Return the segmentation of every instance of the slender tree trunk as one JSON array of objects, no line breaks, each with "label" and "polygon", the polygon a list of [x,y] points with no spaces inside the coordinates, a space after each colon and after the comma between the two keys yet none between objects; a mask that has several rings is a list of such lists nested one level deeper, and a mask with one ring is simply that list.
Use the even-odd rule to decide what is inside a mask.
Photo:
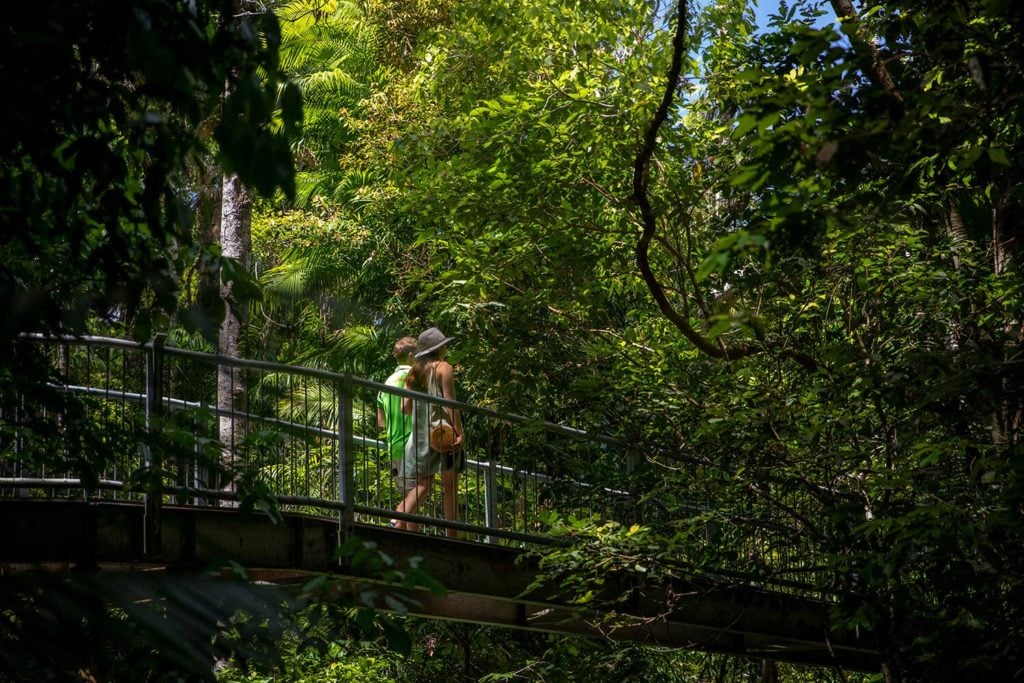
[{"label": "slender tree trunk", "polygon": [[1006,188],[1003,193],[1008,196],[992,210],[992,225],[993,269],[996,275],[1006,274],[1014,266],[1019,267],[1024,256],[1024,236],[1020,220],[1021,203],[1011,197],[1012,188]]},{"label": "slender tree trunk", "polygon": [[953,251],[953,264],[955,269],[959,269],[960,265],[960,257],[963,251],[968,248],[970,243],[966,228],[961,214],[955,205],[951,205],[949,212],[947,227],[947,231]]},{"label": "slender tree trunk", "polygon": [[[1003,367],[1000,373],[1000,393],[997,411],[993,417],[991,430],[993,443],[1000,449],[1009,450],[1019,442],[1021,429],[1024,424],[1024,398],[1021,393],[1022,380],[1020,371],[1016,369],[1020,358],[1024,356],[1024,327],[1018,317],[1004,326],[1005,344],[1003,351]],[[1005,276],[1019,266],[1024,248],[1018,216],[1021,208],[1017,202],[1008,199],[992,211],[992,265],[994,274],[998,277]]]},{"label": "slender tree trunk", "polygon": [[[223,199],[222,182],[222,173],[211,159],[204,159],[195,169],[198,194],[195,206],[195,238],[202,250],[195,268],[196,283],[195,292],[195,302],[202,313],[201,324],[204,337],[211,339],[219,335],[219,330],[213,326],[217,317],[215,312],[221,308],[221,294],[219,270],[208,256],[212,251],[211,247],[220,243],[221,217]],[[218,488],[218,481],[213,464],[205,459],[202,448],[197,446],[195,456],[190,466],[183,461],[179,469],[179,485],[201,488]],[[216,504],[216,500],[203,499],[199,500],[203,504]],[[194,400],[201,396],[186,395],[182,397]]]},{"label": "slender tree trunk", "polygon": [[[251,232],[252,198],[236,174],[226,173],[222,179],[222,188],[220,218],[221,256],[236,260],[243,270],[248,271],[251,263]],[[246,410],[246,389],[244,373],[235,367],[220,365],[218,369],[217,392],[217,406],[228,414],[219,417],[219,439],[221,446],[221,464],[231,476],[231,481],[223,488],[234,491],[237,473],[242,421],[235,418],[234,414]],[[225,310],[218,337],[218,354],[226,356],[240,357],[242,336],[246,320],[246,302],[236,300],[233,283],[221,277],[220,290]],[[244,0],[232,0],[233,14],[229,21],[237,23],[242,12]],[[235,74],[231,73],[225,84],[225,96],[232,92]]]},{"label": "slender tree trunk", "polygon": [[761,676],[760,683],[779,683],[779,675],[777,662],[773,660],[763,660],[761,664]]},{"label": "slender tree trunk", "polygon": [[463,672],[462,676],[464,681],[470,681],[475,679],[471,676],[471,643],[473,626],[466,624],[462,630],[463,660]]},{"label": "slender tree trunk", "polygon": [[[232,174],[223,176],[220,237],[222,256],[237,260],[243,268],[249,269],[251,260],[251,232],[252,198],[237,176]],[[241,306],[235,299],[232,282],[221,282],[221,295],[225,303],[225,315],[219,330],[218,354],[237,357],[241,356],[241,341],[246,319],[244,301]],[[217,404],[220,409],[229,413],[245,411],[246,388],[244,375],[238,368],[222,365],[218,367]],[[222,447],[222,463],[230,472],[236,467],[238,439],[242,434],[235,428],[243,423],[228,415],[219,418],[219,436]]]},{"label": "slender tree trunk", "polygon": [[[963,218],[955,203],[955,197],[951,197],[946,226],[947,235],[952,251],[952,262],[954,270],[959,270],[964,256],[970,251],[971,244]],[[962,343],[963,327],[963,321],[957,316],[950,322],[947,332],[946,346],[948,350],[953,351],[959,349]]]}]

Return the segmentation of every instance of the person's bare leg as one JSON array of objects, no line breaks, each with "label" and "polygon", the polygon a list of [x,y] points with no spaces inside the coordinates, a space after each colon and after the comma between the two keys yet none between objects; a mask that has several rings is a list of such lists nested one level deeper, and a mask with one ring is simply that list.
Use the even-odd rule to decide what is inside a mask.
[{"label": "person's bare leg", "polygon": [[[457,521],[458,505],[458,473],[453,470],[446,470],[442,472],[443,500],[444,513],[447,520],[452,521]],[[459,534],[457,529],[449,528],[445,530],[448,537],[457,538]]]},{"label": "person's bare leg", "polygon": [[[432,477],[425,477],[418,480],[416,485],[407,491],[405,497],[396,509],[399,512],[407,512],[414,515],[418,510],[422,499],[428,495]],[[418,523],[407,521],[398,520],[396,527],[412,531],[418,531],[420,527]]]}]

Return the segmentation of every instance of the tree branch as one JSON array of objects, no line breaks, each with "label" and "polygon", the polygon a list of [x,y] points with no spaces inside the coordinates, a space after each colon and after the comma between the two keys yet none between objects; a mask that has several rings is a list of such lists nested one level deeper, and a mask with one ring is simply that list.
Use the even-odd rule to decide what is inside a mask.
[{"label": "tree branch", "polygon": [[662,99],[647,130],[641,147],[634,162],[633,175],[633,199],[641,211],[642,231],[636,247],[636,261],[641,274],[660,310],[683,334],[688,340],[705,353],[714,357],[730,357],[726,352],[700,335],[669,301],[664,290],[651,269],[649,259],[649,248],[656,231],[656,218],[648,196],[649,166],[657,143],[658,131],[667,118],[682,67],[687,19],[686,0],[678,0],[676,28],[672,43],[673,49],[672,58]]},{"label": "tree branch", "polygon": [[[679,312],[669,300],[664,289],[652,271],[649,258],[650,245],[656,234],[657,221],[648,193],[650,164],[656,147],[659,131],[666,120],[674,99],[682,68],[687,20],[687,9],[686,0],[679,0],[677,7],[676,28],[672,43],[672,57],[662,98],[646,132],[633,166],[633,199],[640,211],[642,230],[636,249],[636,262],[642,277],[663,315],[698,349],[710,356],[727,360],[733,360],[748,356],[763,350],[762,346],[750,343],[730,347],[719,339],[717,344],[705,338],[692,326],[686,316]],[[808,369],[817,370],[817,363],[807,354],[782,347],[781,352]]]},{"label": "tree branch", "polygon": [[849,23],[852,30],[850,36],[855,49],[862,53],[867,50],[870,61],[870,73],[874,81],[898,102],[902,104],[903,99],[892,78],[880,54],[877,41],[867,36],[852,0],[831,0],[831,4],[841,22]]}]

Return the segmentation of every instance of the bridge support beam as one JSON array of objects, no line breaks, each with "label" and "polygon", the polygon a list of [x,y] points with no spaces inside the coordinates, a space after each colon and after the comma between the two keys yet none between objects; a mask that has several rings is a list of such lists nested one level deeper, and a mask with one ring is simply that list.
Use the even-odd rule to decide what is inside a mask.
[{"label": "bridge support beam", "polygon": [[[376,545],[399,563],[418,555],[431,575],[449,590],[443,598],[421,591],[414,594],[421,605],[410,610],[422,616],[557,633],[584,635],[865,671],[878,671],[878,657],[871,640],[828,630],[828,605],[796,597],[707,582],[673,587],[682,598],[669,610],[656,600],[634,602],[622,619],[611,624],[598,612],[577,610],[539,592],[526,593],[537,574],[529,562],[517,561],[521,553],[508,548],[356,525],[354,535]],[[52,567],[67,569],[77,566],[111,572],[162,567],[180,572],[201,571],[229,559],[247,568],[250,578],[285,584],[305,581],[312,572],[324,572],[354,585],[381,584],[373,571],[336,563],[338,520],[286,514],[284,524],[273,525],[263,514],[240,515],[236,510],[165,506],[162,511],[163,545],[159,555],[145,553],[141,505],[0,499],[0,519],[4,520],[4,542],[0,544],[0,564],[8,571]]]}]

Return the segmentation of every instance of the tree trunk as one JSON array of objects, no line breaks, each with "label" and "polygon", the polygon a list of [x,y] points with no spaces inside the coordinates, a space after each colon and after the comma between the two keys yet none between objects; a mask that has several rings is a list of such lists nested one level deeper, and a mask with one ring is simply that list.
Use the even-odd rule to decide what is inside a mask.
[{"label": "tree trunk", "polygon": [[[252,198],[237,176],[232,174],[224,176],[222,197],[220,237],[222,256],[236,260],[246,271],[251,265],[251,232]],[[241,340],[247,317],[245,303],[235,300],[232,282],[221,281],[221,295],[225,304],[225,315],[219,331],[218,351],[220,355],[241,357]],[[244,412],[246,405],[246,388],[244,375],[239,368],[222,365],[218,367],[217,398],[218,409],[229,413]],[[219,437],[222,448],[222,464],[229,472],[236,469],[240,432],[236,427],[242,425],[242,421],[227,415],[219,418]]]},{"label": "tree trunk", "polygon": [[[993,443],[1006,452],[1018,443],[1024,420],[1024,402],[1020,392],[1021,378],[1017,360],[1024,354],[1024,326],[1017,317],[1005,325],[1003,331],[1006,339],[1003,351],[1003,366],[1000,372],[997,412],[993,417],[991,430]],[[1005,277],[1020,265],[1021,251],[1024,247],[1018,217],[1021,208],[1017,202],[1008,199],[992,211],[992,265],[994,274],[998,277]]]},{"label": "tree trunk", "polygon": [[892,78],[881,55],[878,39],[867,35],[852,0],[830,0],[839,20],[849,22],[852,30],[850,34],[851,42],[856,50],[870,60],[869,74],[874,82],[885,90],[887,94],[897,102],[902,103],[903,99]]},{"label": "tree trunk", "polygon": [[763,660],[761,663],[761,674],[760,683],[779,683],[779,675],[777,662],[773,660]]},{"label": "tree trunk", "polygon": [[948,216],[947,232],[953,251],[953,264],[955,269],[960,269],[960,256],[963,251],[969,247],[970,243],[966,228],[961,214],[957,207],[953,204],[950,208]]},{"label": "tree trunk", "polygon": [[[219,441],[221,445],[221,464],[230,479],[222,488],[227,491],[235,491],[244,421],[235,418],[236,413],[246,411],[246,390],[244,373],[237,367],[218,365],[217,404],[219,409],[228,414],[219,416]],[[222,178],[220,220],[221,257],[234,259],[244,271],[248,271],[251,264],[251,232],[252,198],[236,174],[226,172]],[[218,333],[218,354],[225,356],[240,357],[242,336],[247,317],[246,310],[247,302],[236,300],[233,282],[221,276],[220,294],[224,304],[224,316]],[[244,0],[232,0],[233,16],[227,20],[237,23],[243,10]],[[232,92],[237,74],[230,72],[225,85],[225,96]]]}]

